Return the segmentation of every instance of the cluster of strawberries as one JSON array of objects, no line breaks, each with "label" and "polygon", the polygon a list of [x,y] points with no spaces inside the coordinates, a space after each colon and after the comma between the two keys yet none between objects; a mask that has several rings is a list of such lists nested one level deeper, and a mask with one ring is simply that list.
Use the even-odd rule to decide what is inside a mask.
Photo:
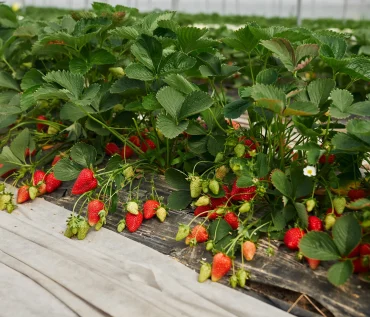
[{"label": "cluster of strawberries", "polygon": [[[117,154],[121,155],[122,159],[127,159],[133,156],[134,155],[134,151],[132,147],[126,144],[120,149],[118,145],[113,142],[111,142],[106,144],[105,149],[106,154],[112,156],[116,154]],[[128,140],[136,147],[140,149],[142,152],[146,153],[148,150],[156,148],[156,144],[150,139],[147,137],[146,133],[142,133],[142,140],[137,136],[130,136]]]},{"label": "cluster of strawberries", "polygon": [[[203,180],[198,176],[191,176],[190,188],[192,197],[195,198],[199,197],[194,204],[196,207],[194,211],[194,217],[205,217],[211,221],[222,217],[230,226],[233,230],[237,230],[240,225],[239,218],[235,211],[236,207],[240,213],[246,213],[250,211],[252,207],[253,201],[257,195],[258,191],[257,187],[253,186],[242,188],[237,186],[237,180],[234,181],[231,191],[226,185],[216,184],[217,180]],[[208,263],[202,263],[198,280],[202,282],[211,277],[212,281],[217,281],[227,274],[230,270],[232,266],[232,260],[226,253],[218,252],[213,257],[212,265]],[[204,224],[198,224],[191,229],[189,225],[180,224],[176,238],[177,241],[185,239],[185,243],[191,246],[201,243],[206,243],[206,250],[216,252],[214,249],[214,242],[209,239],[209,234],[206,227]],[[244,288],[246,281],[250,275],[250,273],[241,268],[230,277],[230,283],[232,287],[240,286]],[[248,240],[242,242],[242,254],[247,261],[252,261],[256,252],[256,246],[254,242]],[[214,195],[218,195],[220,188],[224,191],[224,196],[216,198],[207,193],[209,191]],[[203,191],[204,195],[200,196]],[[208,185],[205,188],[204,184]]]},{"label": "cluster of strawberries", "polygon": [[[43,195],[47,193],[52,193],[62,185],[62,181],[58,180],[55,176],[53,172],[47,173],[41,170],[36,170],[33,175],[32,180],[32,184],[26,184],[22,186],[18,189],[17,199],[17,203],[20,204],[25,202],[31,199],[33,200],[37,197]],[[52,163],[53,166],[60,160],[61,156],[57,155],[54,159]]]},{"label": "cluster of strawberries", "polygon": [[[342,196],[338,196],[333,199],[333,208],[327,208],[324,220],[323,222],[318,216],[308,216],[308,226],[307,231],[319,231],[330,230],[334,225],[337,219],[342,216],[347,204],[346,198]],[[348,256],[352,261],[354,268],[354,273],[360,273],[369,271],[370,259],[370,244],[366,243],[357,246]],[[284,243],[290,250],[299,251],[299,243],[303,236],[305,235],[306,231],[297,227],[296,228],[292,228],[286,231],[284,238]],[[367,196],[366,191],[362,189],[353,189],[348,191],[347,195],[350,201],[354,201],[363,198]],[[311,212],[317,204],[316,199],[310,198],[305,201],[307,212]],[[315,270],[319,266],[320,262],[319,260],[305,257],[311,269]],[[298,253],[298,258],[300,258],[300,253]]]},{"label": "cluster of strawberries", "polygon": [[125,218],[120,221],[117,227],[117,232],[121,232],[126,228],[132,233],[138,230],[142,224],[144,219],[147,220],[151,219],[156,216],[160,222],[164,222],[167,216],[167,211],[165,207],[158,200],[154,199],[149,199],[144,203],[142,207],[142,211],[140,210],[139,205],[136,201],[130,201],[126,204],[126,208],[127,212]]}]

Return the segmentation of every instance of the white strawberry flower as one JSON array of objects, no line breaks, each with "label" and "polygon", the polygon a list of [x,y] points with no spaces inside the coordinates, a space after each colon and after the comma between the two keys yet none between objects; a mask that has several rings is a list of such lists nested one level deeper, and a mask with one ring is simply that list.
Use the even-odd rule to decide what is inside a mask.
[{"label": "white strawberry flower", "polygon": [[312,166],[306,166],[303,170],[303,174],[306,176],[311,177],[316,176],[316,167]]}]

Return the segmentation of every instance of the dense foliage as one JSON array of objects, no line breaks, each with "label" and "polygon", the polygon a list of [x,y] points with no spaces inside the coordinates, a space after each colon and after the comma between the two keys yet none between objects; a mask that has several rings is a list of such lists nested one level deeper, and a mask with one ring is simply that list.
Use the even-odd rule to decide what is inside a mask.
[{"label": "dense foliage", "polygon": [[[106,214],[117,210],[119,190],[129,190],[129,199],[125,203],[126,215],[118,225],[118,230],[136,231],[144,220],[156,216],[164,222],[167,209],[183,210],[191,204],[196,205],[194,222],[200,222],[192,229],[189,224],[181,224],[176,238],[192,245],[207,241],[206,249],[216,253],[211,271],[209,264],[202,264],[201,282],[210,276],[216,281],[230,270],[232,260],[242,251],[242,259],[253,260],[258,238],[283,239],[288,248],[299,251],[299,256],[307,258],[311,267],[317,267],[320,261],[336,261],[328,272],[328,278],[335,285],[343,284],[354,271],[368,280],[370,210],[368,170],[370,142],[368,84],[370,80],[369,33],[364,29],[355,30],[352,36],[331,31],[279,26],[263,27],[254,22],[248,23],[236,31],[209,30],[177,23],[175,12],[156,12],[144,16],[131,8],[94,3],[92,11],[67,14],[52,22],[25,17],[22,21],[5,5],[0,6],[1,43],[0,86],[1,113],[0,122],[1,136],[0,175],[13,177],[14,183],[24,181],[16,200],[21,203],[59,187],[62,181],[77,180],[71,191],[89,206],[86,218],[82,209],[73,213],[67,223],[66,236],[84,239],[91,225],[99,230],[106,220]],[[160,200],[154,187],[153,174],[164,174],[168,183],[174,188],[165,206]],[[136,195],[141,182],[152,182],[151,199],[142,206]],[[248,273],[242,269],[233,273],[230,280],[231,286],[244,286]],[[15,208],[9,193],[2,187],[0,207],[10,212]],[[235,121],[241,117],[248,123],[241,126]],[[113,156],[107,162],[105,155]]]}]

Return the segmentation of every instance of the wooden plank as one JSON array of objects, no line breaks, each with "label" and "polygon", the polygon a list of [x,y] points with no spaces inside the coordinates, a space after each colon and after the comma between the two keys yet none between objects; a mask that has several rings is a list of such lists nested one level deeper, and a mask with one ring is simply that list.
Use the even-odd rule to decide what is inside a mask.
[{"label": "wooden plank", "polygon": [[[255,259],[251,262],[246,263],[246,267],[252,274],[252,278],[245,291],[253,296],[258,297],[255,292],[260,292],[264,295],[259,299],[276,301],[279,305],[284,307],[284,301],[287,301],[285,308],[291,305],[300,293],[306,294],[326,308],[325,312],[327,316],[349,316],[362,317],[369,316],[370,309],[369,292],[369,285],[359,280],[357,276],[353,276],[344,286],[335,287],[327,281],[326,274],[329,264],[325,263],[314,272],[308,266],[295,260],[294,253],[290,252],[279,241],[274,241],[269,245],[268,241],[261,239]],[[211,261],[212,255],[204,250],[204,245],[199,245],[193,248],[188,247],[182,242],[178,242],[174,240],[179,223],[188,223],[192,218],[192,210],[176,211],[171,210],[168,217],[164,223],[160,223],[156,220],[144,221],[140,229],[134,233],[130,233],[126,230],[120,234],[148,246],[164,254],[171,256],[194,270],[198,270],[200,260],[205,259]],[[70,195],[71,183],[64,183],[60,189],[51,195],[44,196],[46,199],[71,210],[77,198]],[[116,213],[108,215],[106,228],[115,231],[118,223],[123,216],[123,211],[120,207]],[[158,194],[166,198],[171,191],[161,177],[155,183]],[[278,292],[285,290],[292,291],[291,297],[284,297],[283,301],[279,300]],[[266,251],[269,246],[274,248],[275,256],[269,257]],[[119,195],[119,201],[123,203],[126,199],[126,192],[122,191]],[[144,199],[148,194],[147,190],[140,189],[140,198]],[[297,309],[297,316],[313,316],[312,314],[301,312]],[[268,285],[278,289],[270,293],[266,289]],[[237,269],[241,264],[237,258],[235,261]],[[149,184],[142,184],[142,188],[150,188]],[[221,283],[228,284],[226,277]]]}]

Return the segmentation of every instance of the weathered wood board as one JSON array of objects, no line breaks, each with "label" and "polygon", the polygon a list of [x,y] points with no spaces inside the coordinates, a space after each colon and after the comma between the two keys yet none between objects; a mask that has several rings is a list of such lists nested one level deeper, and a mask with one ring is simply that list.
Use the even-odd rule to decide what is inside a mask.
[{"label": "weathered wood board", "polygon": [[[335,287],[328,282],[326,276],[327,267],[320,266],[318,270],[312,271],[306,264],[297,262],[293,253],[288,251],[279,241],[272,242],[272,246],[275,250],[275,256],[267,257],[266,250],[268,246],[267,241],[262,240],[259,245],[255,259],[251,262],[246,264],[246,268],[251,271],[252,277],[246,288],[238,290],[268,302],[283,309],[287,310],[302,292],[322,305],[322,310],[326,316],[350,316],[361,317],[370,316],[370,285],[360,281],[355,275],[343,287]],[[160,223],[155,219],[144,221],[140,229],[134,233],[130,233],[126,230],[120,234],[148,246],[164,254],[171,256],[194,270],[199,270],[199,260],[204,259],[211,261],[212,255],[206,252],[203,245],[199,245],[193,248],[188,247],[182,242],[178,242],[174,240],[179,223],[188,223],[192,217],[192,210],[170,211],[168,217],[164,223]],[[47,200],[71,210],[77,198],[69,194],[73,183],[65,183],[55,193],[45,196]],[[122,208],[119,208],[116,213],[108,215],[106,228],[116,231],[116,226],[123,216]],[[306,305],[297,306],[290,312],[298,316],[317,316],[306,300]],[[171,190],[161,177],[155,183],[159,195],[167,197]],[[123,190],[120,194],[120,201],[125,201],[126,194]],[[141,190],[140,194],[143,198],[148,194],[145,190]],[[224,278],[222,282],[228,285],[228,279]],[[150,187],[150,185],[143,184],[141,188]],[[301,307],[310,308],[310,311],[306,311]],[[236,262],[237,267],[242,264]]]}]

